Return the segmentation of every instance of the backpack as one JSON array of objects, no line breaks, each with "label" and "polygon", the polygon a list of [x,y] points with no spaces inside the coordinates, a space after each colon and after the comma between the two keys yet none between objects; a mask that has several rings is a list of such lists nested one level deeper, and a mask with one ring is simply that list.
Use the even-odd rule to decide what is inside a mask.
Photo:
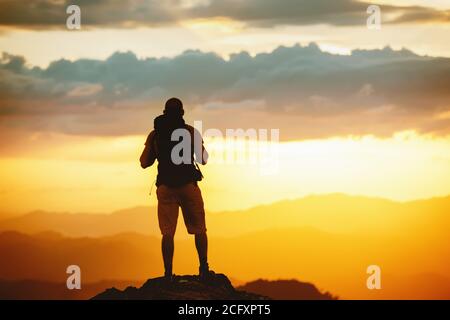
[{"label": "backpack", "polygon": [[[179,129],[184,129],[189,130],[185,123],[183,118],[179,117],[170,117],[166,115],[161,115],[154,120],[155,137],[153,141],[157,159],[158,159],[158,175],[156,184],[157,186],[163,184],[172,187],[178,187],[187,184],[187,183],[200,181],[203,179],[203,175],[194,159],[194,151],[191,146],[190,163],[174,164],[171,158],[171,154],[173,149],[180,141],[171,141],[171,137],[174,130]],[[184,152],[185,150],[180,151]]]}]

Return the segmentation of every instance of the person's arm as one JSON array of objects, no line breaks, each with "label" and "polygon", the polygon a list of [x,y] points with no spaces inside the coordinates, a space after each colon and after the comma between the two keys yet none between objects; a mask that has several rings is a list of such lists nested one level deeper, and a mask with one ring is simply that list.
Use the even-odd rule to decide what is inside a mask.
[{"label": "person's arm", "polygon": [[156,152],[154,144],[154,137],[155,133],[156,132],[152,131],[147,138],[145,145],[145,147],[140,157],[140,163],[142,168],[144,169],[150,167],[155,162],[156,158]]},{"label": "person's arm", "polygon": [[209,155],[204,145],[203,140],[202,138],[202,156],[203,154],[202,161],[202,165],[206,165],[209,157]]},{"label": "person's arm", "polygon": [[201,134],[198,130],[193,127],[189,125],[187,125],[187,127],[191,135],[192,140],[192,144],[191,145],[193,148],[195,156],[195,160],[197,163],[201,163],[203,165],[207,164],[208,159],[209,155],[205,148],[203,139],[202,138]]}]

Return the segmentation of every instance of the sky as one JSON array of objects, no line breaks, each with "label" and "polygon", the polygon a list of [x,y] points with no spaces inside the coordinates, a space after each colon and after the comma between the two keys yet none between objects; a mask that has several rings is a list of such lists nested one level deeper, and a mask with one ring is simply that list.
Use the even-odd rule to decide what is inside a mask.
[{"label": "sky", "polygon": [[[206,145],[213,152],[212,163],[204,168],[205,181],[201,182],[207,208],[215,211],[232,210],[310,194],[338,192],[388,198],[402,201],[450,194],[450,90],[450,1],[416,1],[291,0],[183,0],[69,1],[81,8],[81,30],[67,30],[66,25],[68,0],[0,0],[0,215],[6,215],[36,210],[102,212],[138,205],[155,204],[155,195],[148,196],[156,168],[144,172],[139,168],[138,159],[146,137],[167,99],[175,95],[184,101],[187,122],[201,121]],[[225,139],[226,129],[278,130],[279,138],[272,152],[247,151],[257,157],[257,163],[220,163],[222,153],[233,152]],[[367,8],[372,4],[380,5],[381,29],[367,28]],[[275,172],[261,172],[260,161],[275,160]],[[224,137],[208,137],[208,129],[220,130]],[[262,144],[258,135],[257,151]]]}]

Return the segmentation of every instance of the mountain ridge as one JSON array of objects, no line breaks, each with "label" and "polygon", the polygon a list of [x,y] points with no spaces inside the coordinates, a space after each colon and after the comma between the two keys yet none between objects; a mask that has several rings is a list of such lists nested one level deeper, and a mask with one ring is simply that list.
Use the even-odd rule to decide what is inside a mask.
[{"label": "mountain ridge", "polygon": [[[222,238],[210,237],[210,263],[214,269],[230,275],[244,283],[252,279],[281,279],[292,278],[306,280],[343,298],[371,298],[434,297],[440,299],[450,298],[450,285],[448,267],[450,256],[450,248],[442,244],[442,239],[430,238],[421,238],[413,241],[411,237],[386,236],[333,234],[310,228],[264,230],[232,238]],[[160,238],[148,235],[127,233],[99,238],[67,238],[56,233],[44,233],[37,235],[29,235],[14,231],[0,232],[0,254],[3,263],[0,264],[0,278],[11,280],[32,279],[64,283],[68,276],[65,272],[68,265],[76,264],[82,269],[82,283],[92,283],[107,279],[128,279],[138,281],[163,274],[162,261],[160,251]],[[192,239],[187,240],[179,239],[175,242],[176,250],[174,263],[175,273],[195,273],[197,259]],[[368,292],[364,285],[367,277],[365,273],[367,266],[374,263],[380,264],[383,269],[383,291],[378,293]],[[414,266],[414,272],[425,274],[425,276],[413,277],[407,274],[404,267],[404,260]],[[396,276],[390,280],[388,273],[401,274],[403,279]],[[239,264],[229,263],[239,257]]]},{"label": "mountain ridge", "polygon": [[[339,232],[338,226],[344,231],[348,229],[357,232],[369,232],[374,228],[393,228],[406,220],[408,213],[415,220],[419,214],[425,217],[427,212],[442,211],[439,207],[450,210],[450,196],[404,202],[398,202],[386,199],[373,197],[355,196],[335,193],[326,195],[312,195],[296,199],[288,199],[243,210],[207,213],[208,228],[216,234],[222,236],[232,236],[273,227],[300,226],[306,225],[320,227],[327,231],[334,232]],[[127,232],[134,232],[159,236],[156,207],[138,206],[114,211],[108,214],[72,213],[54,213],[42,211],[35,211],[16,218],[11,218],[0,221],[0,231],[13,230],[32,234],[51,230],[59,232],[66,236],[104,236]],[[385,218],[379,218],[389,212],[389,224]],[[445,212],[440,212],[442,218]],[[239,228],[234,227],[239,224]]]}]

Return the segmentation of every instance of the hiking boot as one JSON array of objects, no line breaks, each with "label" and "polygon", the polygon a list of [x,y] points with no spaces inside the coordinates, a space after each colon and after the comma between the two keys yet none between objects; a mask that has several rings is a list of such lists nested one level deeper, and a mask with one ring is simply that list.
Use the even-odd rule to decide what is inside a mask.
[{"label": "hiking boot", "polygon": [[175,276],[173,273],[165,273],[163,278],[165,282],[170,283],[174,282]]},{"label": "hiking boot", "polygon": [[209,269],[209,265],[207,263],[206,266],[200,266],[199,271],[199,276],[200,280],[209,280],[214,278],[216,274],[215,273],[215,272]]}]

